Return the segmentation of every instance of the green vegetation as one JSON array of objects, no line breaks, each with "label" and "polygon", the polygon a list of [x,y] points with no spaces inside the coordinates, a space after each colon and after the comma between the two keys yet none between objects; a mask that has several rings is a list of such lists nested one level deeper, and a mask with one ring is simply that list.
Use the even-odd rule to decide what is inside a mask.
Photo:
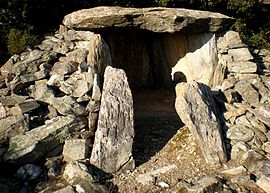
[{"label": "green vegetation", "polygon": [[8,34],[7,35],[7,43],[8,53],[11,55],[17,54],[23,52],[27,46],[31,46],[37,43],[37,36],[31,34],[31,28],[29,28],[25,30],[20,30],[15,28],[11,28],[13,29],[10,29]]},{"label": "green vegetation", "polygon": [[11,56],[10,55],[21,52],[25,49],[25,46],[30,46],[36,43],[39,38],[46,34],[54,32],[58,27],[65,15],[76,10],[103,5],[112,5],[138,7],[160,6],[167,7],[179,7],[196,9],[213,11],[222,13],[236,18],[236,22],[231,29],[238,31],[243,39],[254,44],[260,48],[266,48],[270,49],[270,7],[263,4],[261,0],[176,0],[146,0],[142,1],[136,0],[99,0],[95,1],[83,0],[1,0],[0,5],[0,65]]}]

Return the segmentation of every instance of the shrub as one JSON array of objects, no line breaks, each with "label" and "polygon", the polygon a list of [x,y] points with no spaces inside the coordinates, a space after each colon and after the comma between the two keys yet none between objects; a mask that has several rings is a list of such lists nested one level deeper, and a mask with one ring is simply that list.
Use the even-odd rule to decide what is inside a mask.
[{"label": "shrub", "polygon": [[33,35],[31,32],[31,27],[29,27],[25,30],[22,30],[14,28],[10,29],[10,30],[7,36],[7,45],[8,51],[10,55],[18,54],[25,50],[25,49],[27,46],[31,46],[37,43],[37,36]]}]

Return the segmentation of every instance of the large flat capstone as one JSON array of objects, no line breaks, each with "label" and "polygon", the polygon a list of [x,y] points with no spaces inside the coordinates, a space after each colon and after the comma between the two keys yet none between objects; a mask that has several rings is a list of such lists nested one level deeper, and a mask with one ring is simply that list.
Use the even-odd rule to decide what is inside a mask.
[{"label": "large flat capstone", "polygon": [[234,21],[233,19],[222,14],[205,11],[190,10],[177,8],[163,8],[159,7],[153,8],[134,8],[112,7],[103,6],[89,9],[80,10],[72,13],[64,17],[63,24],[68,28],[80,30],[90,30],[94,31],[99,29],[112,28],[135,28],[148,30],[150,31],[163,33],[166,32],[172,33],[181,31],[182,32],[194,33],[203,32],[210,32],[223,31],[229,27]]}]

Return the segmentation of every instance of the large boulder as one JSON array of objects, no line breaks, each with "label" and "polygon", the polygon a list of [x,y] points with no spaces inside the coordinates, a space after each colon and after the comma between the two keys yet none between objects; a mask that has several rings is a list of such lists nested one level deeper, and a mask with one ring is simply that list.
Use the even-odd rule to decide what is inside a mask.
[{"label": "large boulder", "polygon": [[215,106],[215,102],[211,93],[211,89],[207,86],[201,83],[199,83],[194,81],[190,83],[179,83],[176,87],[176,100],[175,104],[176,110],[182,121],[186,124],[197,141],[198,144],[206,161],[210,166],[215,167],[219,166],[227,161],[227,157],[225,147],[223,141],[221,132],[222,128],[218,117],[217,111],[217,107]]},{"label": "large boulder", "polygon": [[63,23],[66,27],[74,29],[85,30],[94,30],[108,28],[119,28],[130,27],[134,28],[143,29],[155,32],[167,32],[172,33],[180,31],[191,32],[214,32],[225,29],[232,24],[234,20],[231,18],[221,14],[204,11],[199,11],[183,9],[167,8],[133,8],[111,7],[107,7],[99,7],[88,9],[81,10],[77,11],[65,16]]},{"label": "large boulder", "polygon": [[134,162],[132,156],[132,149],[134,134],[134,122],[133,101],[131,91],[129,87],[126,75],[124,71],[120,69],[113,68],[109,66],[105,69],[103,91],[101,101],[98,124],[97,130],[95,134],[95,138],[92,152],[90,160],[90,163],[105,171],[105,172],[112,173],[116,172],[121,169],[128,164],[130,167],[124,169],[131,169],[134,165],[129,163]]}]

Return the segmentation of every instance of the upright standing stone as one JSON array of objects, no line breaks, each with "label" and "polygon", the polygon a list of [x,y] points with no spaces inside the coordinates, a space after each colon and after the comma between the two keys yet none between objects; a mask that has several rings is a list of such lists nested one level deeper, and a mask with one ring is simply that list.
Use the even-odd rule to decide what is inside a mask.
[{"label": "upright standing stone", "polygon": [[204,157],[208,165],[215,167],[218,166],[227,161],[226,150],[222,138],[221,129],[221,125],[217,116],[217,109],[209,87],[201,83],[194,82],[188,83],[181,83],[176,86],[176,110],[181,119],[188,127],[193,135],[196,139]]},{"label": "upright standing stone", "polygon": [[104,83],[101,101],[98,124],[97,130],[95,134],[95,139],[91,156],[90,163],[105,171],[110,173],[114,173],[122,169],[131,169],[135,165],[129,163],[134,163],[132,156],[132,149],[134,134],[133,100],[125,72],[123,70],[114,68],[108,66],[105,71],[104,78]]}]

